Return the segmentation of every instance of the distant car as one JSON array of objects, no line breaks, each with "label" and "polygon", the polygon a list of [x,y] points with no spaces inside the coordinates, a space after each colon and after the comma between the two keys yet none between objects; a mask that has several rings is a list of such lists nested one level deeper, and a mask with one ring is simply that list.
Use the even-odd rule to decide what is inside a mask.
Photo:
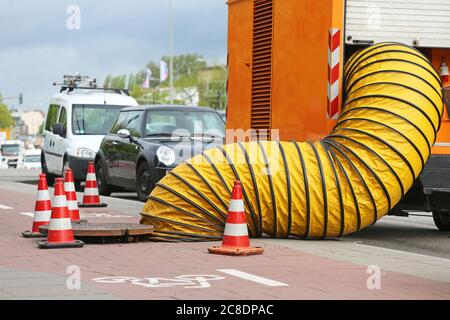
[{"label": "distant car", "polygon": [[4,156],[0,156],[0,169],[8,169],[9,167],[8,162],[8,158]]},{"label": "distant car", "polygon": [[96,157],[96,173],[100,195],[109,196],[113,190],[122,190],[137,191],[138,199],[145,201],[157,182],[182,161],[190,158],[204,150],[224,144],[225,130],[225,125],[219,114],[212,109],[200,107],[176,106],[161,105],[159,106],[146,106],[126,108],[120,111],[119,115],[109,134],[104,137]]},{"label": "distant car", "polygon": [[225,123],[226,121],[226,110],[218,110],[218,112],[222,118]]},{"label": "distant car", "polygon": [[38,169],[38,170],[42,168],[41,163],[41,152],[43,152],[39,149],[34,149],[30,150],[26,150],[22,166],[25,169]]}]

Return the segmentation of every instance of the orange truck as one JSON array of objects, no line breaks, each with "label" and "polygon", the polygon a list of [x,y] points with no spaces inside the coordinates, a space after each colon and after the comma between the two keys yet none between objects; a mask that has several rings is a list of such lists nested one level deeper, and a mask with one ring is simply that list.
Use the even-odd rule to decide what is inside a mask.
[{"label": "orange truck", "polygon": [[228,0],[229,14],[228,51],[228,86],[227,129],[252,130],[247,139],[314,140],[321,139],[333,129],[342,107],[343,98],[344,66],[353,53],[370,45],[382,42],[399,42],[415,47],[427,56],[441,76],[446,107],[432,155],[419,179],[397,207],[392,210],[392,214],[404,215],[413,210],[432,212],[436,226],[441,230],[450,231],[450,87],[448,66],[450,62],[450,1],[437,0],[326,0]]}]

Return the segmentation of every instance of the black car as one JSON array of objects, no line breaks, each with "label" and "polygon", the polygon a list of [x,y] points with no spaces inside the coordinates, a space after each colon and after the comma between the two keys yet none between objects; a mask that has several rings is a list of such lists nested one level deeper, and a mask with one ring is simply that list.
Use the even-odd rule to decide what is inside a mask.
[{"label": "black car", "polygon": [[184,106],[159,105],[157,106],[143,106],[126,108],[121,110],[109,134],[104,137],[95,159],[99,193],[106,196],[110,195],[112,191],[137,191],[138,197],[141,201],[145,201],[157,182],[184,160],[188,159],[203,151],[223,144],[225,135],[225,123],[217,112],[209,108]]}]

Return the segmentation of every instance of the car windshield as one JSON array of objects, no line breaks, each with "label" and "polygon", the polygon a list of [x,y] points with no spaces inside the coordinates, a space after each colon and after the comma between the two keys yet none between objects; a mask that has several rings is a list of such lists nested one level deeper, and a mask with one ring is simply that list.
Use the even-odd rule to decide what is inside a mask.
[{"label": "car windshield", "polygon": [[18,145],[3,145],[1,148],[2,153],[5,155],[18,155],[20,150],[20,146]]},{"label": "car windshield", "polygon": [[41,161],[41,159],[40,155],[27,155],[26,157],[25,155],[24,162],[31,163],[37,163]]},{"label": "car windshield", "polygon": [[72,128],[73,134],[78,135],[104,135],[108,133],[112,126],[119,112],[125,106],[107,105],[73,105]]},{"label": "car windshield", "polygon": [[146,130],[145,134],[147,137],[152,136],[186,136],[191,137],[195,136],[224,138],[225,134],[225,126],[223,121],[216,112],[208,111],[159,110],[156,111],[150,110],[147,115],[145,130]]}]

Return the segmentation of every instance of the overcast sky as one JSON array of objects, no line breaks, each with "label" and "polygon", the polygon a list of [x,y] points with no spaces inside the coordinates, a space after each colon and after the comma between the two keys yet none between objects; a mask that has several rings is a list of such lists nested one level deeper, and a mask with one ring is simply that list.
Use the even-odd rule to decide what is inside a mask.
[{"label": "overcast sky", "polygon": [[[128,74],[141,71],[149,60],[159,61],[161,56],[168,53],[169,7],[169,0],[73,0],[69,1],[61,0],[0,0],[0,91],[3,96],[15,96],[23,92],[25,101],[21,109],[39,108],[46,111],[48,102],[56,89],[51,84],[62,79],[63,74],[78,72],[95,76],[101,83],[107,74]],[[174,30],[175,54],[200,52],[209,61],[226,63],[227,8],[225,0],[173,0],[174,12]],[[72,16],[66,12],[71,5],[77,5],[81,11],[81,25],[79,30],[71,30],[67,28],[67,20]],[[17,103],[8,101],[8,104],[17,106]]]}]

